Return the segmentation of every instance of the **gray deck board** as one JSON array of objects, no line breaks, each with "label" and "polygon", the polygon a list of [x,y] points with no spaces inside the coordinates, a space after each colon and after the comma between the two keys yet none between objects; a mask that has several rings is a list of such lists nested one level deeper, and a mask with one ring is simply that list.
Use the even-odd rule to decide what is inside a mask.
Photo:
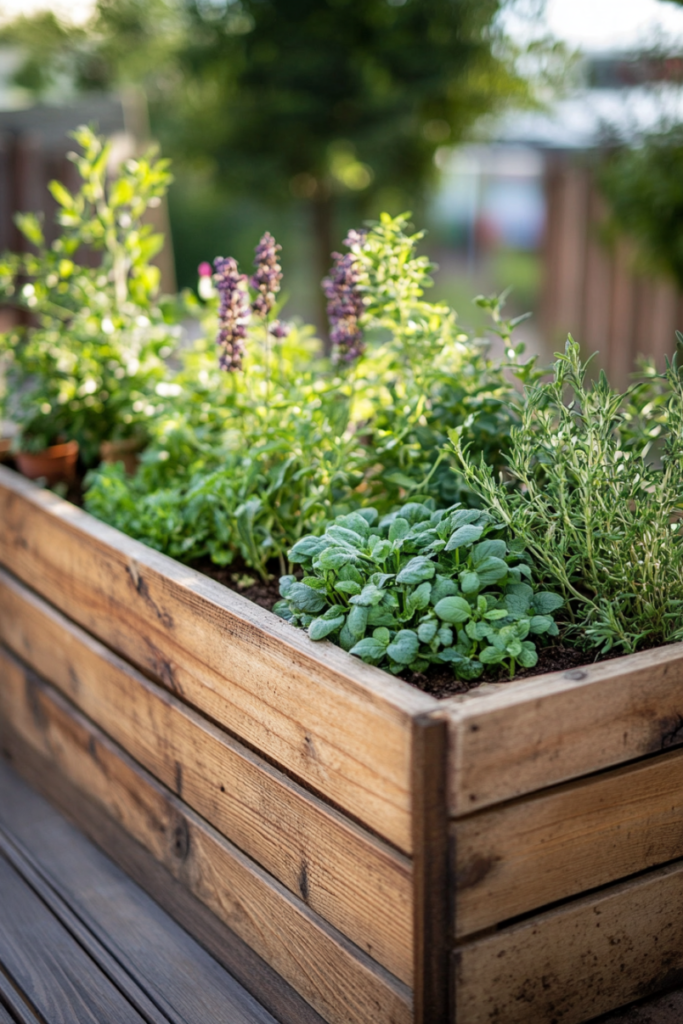
[{"label": "gray deck board", "polygon": [[[8,767],[0,761],[0,969],[39,1017],[51,1024],[93,1022],[167,1024],[276,1024],[275,1018],[134,882]],[[18,1017],[16,1007],[8,1006],[0,985],[0,1005],[11,1021]]]}]

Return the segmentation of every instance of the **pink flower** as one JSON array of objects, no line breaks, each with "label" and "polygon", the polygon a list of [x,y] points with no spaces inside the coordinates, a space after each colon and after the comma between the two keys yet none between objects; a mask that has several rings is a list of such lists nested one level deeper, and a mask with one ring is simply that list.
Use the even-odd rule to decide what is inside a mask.
[{"label": "pink flower", "polygon": [[197,270],[200,278],[207,277],[211,277],[213,272],[212,268],[210,263],[206,262],[199,263]]}]

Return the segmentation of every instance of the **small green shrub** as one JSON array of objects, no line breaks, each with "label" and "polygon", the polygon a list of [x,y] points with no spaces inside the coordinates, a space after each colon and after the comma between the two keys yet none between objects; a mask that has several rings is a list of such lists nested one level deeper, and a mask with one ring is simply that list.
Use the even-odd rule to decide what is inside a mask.
[{"label": "small green shrub", "polygon": [[621,394],[611,389],[603,372],[593,386],[586,382],[587,364],[581,361],[579,346],[570,336],[564,354],[558,356],[552,381],[528,387],[519,409],[520,423],[512,429],[507,477],[497,477],[483,459],[474,459],[463,441],[464,431],[453,431],[452,438],[462,473],[487,510],[523,544],[541,581],[564,596],[571,625],[566,633],[576,645],[634,652],[639,646],[665,643],[683,637],[683,464],[683,335],[678,335],[678,353],[657,388],[651,378]]},{"label": "small green shrub", "polygon": [[423,504],[411,502],[380,519],[375,509],[364,509],[336,519],[321,536],[304,536],[289,553],[289,560],[303,567],[303,580],[287,574],[280,581],[281,600],[273,610],[293,624],[307,628],[312,640],[328,638],[368,663],[388,668],[393,673],[426,670],[430,665],[450,664],[457,678],[470,681],[480,677],[485,666],[506,665],[512,678],[517,666],[532,667],[538,662],[534,637],[559,635],[552,614],[564,604],[558,595],[533,589],[532,572],[522,544],[499,537],[503,527],[487,512],[454,506],[447,510],[434,510],[432,501]]},{"label": "small green shrub", "polygon": [[156,159],[153,153],[126,162],[112,179],[107,170],[111,147],[86,127],[72,133],[81,153],[71,155],[82,181],[79,190],[73,194],[55,180],[49,186],[58,207],[59,238],[47,245],[39,219],[33,214],[17,215],[18,226],[35,251],[0,256],[0,295],[4,302],[27,310],[37,322],[0,334],[0,359],[6,380],[5,394],[0,397],[0,412],[19,426],[18,447],[37,451],[60,439],[77,439],[86,465],[97,463],[100,441],[135,437],[144,440],[148,421],[161,402],[166,372],[164,360],[174,349],[180,328],[173,324],[171,305],[161,306],[156,297],[160,272],[151,262],[164,241],[143,219],[148,206],[158,204],[171,180],[167,161]]}]

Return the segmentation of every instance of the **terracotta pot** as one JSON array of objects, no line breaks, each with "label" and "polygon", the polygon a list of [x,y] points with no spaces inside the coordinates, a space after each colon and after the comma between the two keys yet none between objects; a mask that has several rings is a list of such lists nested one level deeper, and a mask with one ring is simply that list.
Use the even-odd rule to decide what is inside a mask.
[{"label": "terracotta pot", "polygon": [[73,483],[74,479],[79,449],[78,441],[73,440],[68,442],[51,446],[37,453],[18,451],[14,455],[17,467],[22,474],[30,479],[44,478],[49,486],[61,482]]},{"label": "terracotta pot", "polygon": [[9,457],[11,449],[12,439],[10,438],[0,438],[0,462],[4,461]]},{"label": "terracotta pot", "polygon": [[118,441],[105,441],[101,442],[99,450],[101,461],[109,463],[123,462],[126,473],[133,476],[137,470],[139,462],[138,454],[142,447],[141,441],[135,437],[123,440]]}]

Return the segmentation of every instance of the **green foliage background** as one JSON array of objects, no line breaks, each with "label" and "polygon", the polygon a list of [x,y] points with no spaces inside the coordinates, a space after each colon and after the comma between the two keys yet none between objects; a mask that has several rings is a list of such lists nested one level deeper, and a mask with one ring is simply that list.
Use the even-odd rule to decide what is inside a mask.
[{"label": "green foliage background", "polygon": [[[480,114],[528,98],[528,88],[515,70],[515,52],[495,25],[503,0],[109,0],[98,0],[92,20],[82,28],[66,28],[50,13],[23,18],[3,30],[3,39],[20,45],[27,56],[16,78],[39,99],[69,81],[76,93],[138,85],[148,97],[152,132],[173,162],[177,181],[170,198],[180,285],[194,285],[197,258],[211,258],[226,248],[246,260],[242,228],[247,216],[257,232],[267,223],[287,242],[302,234],[311,238],[301,249],[309,278],[320,280],[328,266],[329,254],[349,227],[386,209],[394,213],[409,207],[417,211],[435,177],[434,154],[438,146],[458,142]],[[204,251],[196,242],[203,235]]]}]

